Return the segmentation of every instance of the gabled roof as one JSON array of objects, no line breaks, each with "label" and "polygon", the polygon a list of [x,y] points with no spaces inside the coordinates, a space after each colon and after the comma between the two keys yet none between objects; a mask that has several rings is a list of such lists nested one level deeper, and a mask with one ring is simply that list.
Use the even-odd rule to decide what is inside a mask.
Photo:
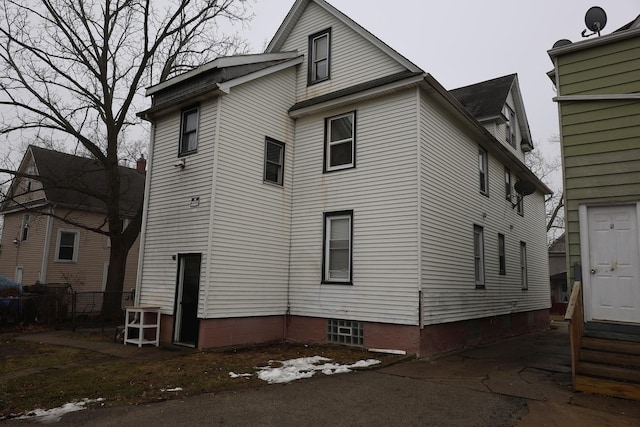
[{"label": "gabled roof", "polygon": [[[34,175],[42,177],[41,183],[43,187],[44,198],[41,202],[67,208],[99,212],[106,212],[107,182],[102,165],[94,159],[72,155],[35,146],[29,146],[28,151],[21,165],[20,172],[25,173],[29,163],[25,161],[29,155],[32,160],[35,171]],[[121,213],[123,217],[132,217],[141,208],[144,194],[145,176],[135,169],[119,166],[121,183]],[[16,208],[15,204],[10,207],[8,198],[2,205],[2,211],[6,211]],[[10,190],[9,195],[14,194],[16,178]]]},{"label": "gabled roof", "polygon": [[196,76],[209,71],[215,71],[210,73],[213,83],[218,83],[234,79],[271,66],[281,62],[295,58],[298,54],[295,52],[279,52],[267,54],[256,54],[238,55],[218,58],[189,71],[147,88],[146,93],[147,97],[166,88],[190,79]]},{"label": "gabled roof", "polygon": [[279,52],[287,38],[310,3],[313,2],[339,20],[354,31],[377,47],[410,71],[413,72],[422,72],[422,70],[416,65],[393,49],[370,32],[337,9],[323,0],[297,0],[294,4],[264,52],[271,53]]},{"label": "gabled roof", "polygon": [[488,120],[504,120],[503,109],[510,91],[513,97],[515,110],[516,109],[522,142],[532,149],[533,145],[527,118],[520,92],[517,74],[510,74],[505,76],[496,78],[459,88],[449,91],[478,121],[482,122]]},{"label": "gabled roof", "polygon": [[499,117],[501,116],[509,93],[515,81],[516,74],[511,74],[506,76],[500,77],[455,89],[449,91],[475,118],[481,121],[485,119]]}]

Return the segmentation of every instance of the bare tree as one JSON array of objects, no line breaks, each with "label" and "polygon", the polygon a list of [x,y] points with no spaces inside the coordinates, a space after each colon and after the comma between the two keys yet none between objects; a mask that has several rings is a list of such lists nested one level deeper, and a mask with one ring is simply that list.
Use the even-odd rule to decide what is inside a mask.
[{"label": "bare tree", "polygon": [[[0,134],[15,133],[54,147],[61,144],[94,157],[103,168],[108,186],[103,196],[107,206],[105,234],[110,237],[111,245],[106,291],[119,293],[122,289],[127,255],[140,232],[142,206],[126,228],[122,230],[120,190],[121,180],[119,164],[128,134],[140,124],[135,117],[135,104],[140,105],[142,87],[168,78],[220,55],[235,53],[245,47],[236,36],[221,36],[220,26],[223,22],[242,23],[249,19],[245,0],[58,0],[0,0],[0,107],[3,112]],[[105,301],[104,314],[116,314],[120,309],[119,300]]]},{"label": "bare tree", "polygon": [[[534,150],[525,156],[525,164],[546,184],[555,192],[545,199],[545,204],[547,224],[546,226],[549,245],[564,232],[564,200],[562,188],[562,183],[558,181],[561,168],[561,162],[560,158],[548,160],[544,156],[540,150]],[[549,141],[553,143],[558,142],[557,138],[553,138]]]}]

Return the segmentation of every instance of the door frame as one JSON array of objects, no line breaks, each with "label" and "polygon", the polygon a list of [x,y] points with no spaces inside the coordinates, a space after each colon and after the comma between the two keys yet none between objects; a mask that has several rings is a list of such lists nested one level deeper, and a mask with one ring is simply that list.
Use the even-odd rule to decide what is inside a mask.
[{"label": "door frame", "polygon": [[[200,261],[200,270],[202,266],[202,253],[180,253],[176,255],[177,266],[176,283],[174,303],[174,316],[172,337],[172,341],[174,344],[192,347],[197,347],[198,342],[198,333],[196,332],[194,343],[186,343],[182,341],[181,332],[182,334],[182,306],[184,275],[184,258],[198,256]],[[199,305],[199,299],[200,279],[199,281],[196,296],[197,301],[196,306],[196,326],[199,330],[199,319],[197,319],[197,308]]]},{"label": "door frame", "polygon": [[[626,202],[599,204],[580,204],[578,207],[579,219],[580,251],[583,296],[584,322],[594,321],[592,309],[592,297],[590,265],[588,208],[602,208],[624,206],[635,206],[636,212],[636,225],[638,245],[640,251],[640,202]],[[569,246],[567,240],[567,248]]]}]

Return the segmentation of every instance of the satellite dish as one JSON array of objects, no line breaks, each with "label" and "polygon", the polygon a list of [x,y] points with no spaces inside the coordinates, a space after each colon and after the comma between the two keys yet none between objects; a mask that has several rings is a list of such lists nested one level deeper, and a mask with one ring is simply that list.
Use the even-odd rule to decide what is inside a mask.
[{"label": "satellite dish", "polygon": [[605,11],[601,7],[595,6],[589,9],[586,13],[585,18],[585,23],[588,29],[594,33],[600,35],[600,31],[604,29],[607,21],[607,17]]},{"label": "satellite dish", "polygon": [[529,195],[535,192],[536,188],[534,184],[530,182],[526,181],[519,181],[515,183],[514,187],[517,193],[524,197],[525,196]]},{"label": "satellite dish", "polygon": [[565,39],[561,39],[554,43],[553,48],[557,48],[563,46],[568,45],[572,43],[571,40]]}]

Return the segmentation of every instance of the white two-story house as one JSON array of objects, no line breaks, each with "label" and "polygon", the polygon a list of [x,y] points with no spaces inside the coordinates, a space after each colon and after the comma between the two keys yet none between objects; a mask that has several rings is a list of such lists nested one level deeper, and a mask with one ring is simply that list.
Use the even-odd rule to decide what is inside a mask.
[{"label": "white two-story house", "polygon": [[[161,341],[203,348],[275,340],[343,343],[371,348],[399,349],[420,354],[436,353],[548,326],[549,288],[544,199],[549,190],[523,165],[524,154],[533,147],[515,74],[450,92],[428,74],[323,0],[297,0],[263,54],[224,57],[147,89],[153,105],[139,115],[153,123],[136,303],[161,307]],[[520,181],[519,190],[533,193],[519,199],[514,188]]]}]

